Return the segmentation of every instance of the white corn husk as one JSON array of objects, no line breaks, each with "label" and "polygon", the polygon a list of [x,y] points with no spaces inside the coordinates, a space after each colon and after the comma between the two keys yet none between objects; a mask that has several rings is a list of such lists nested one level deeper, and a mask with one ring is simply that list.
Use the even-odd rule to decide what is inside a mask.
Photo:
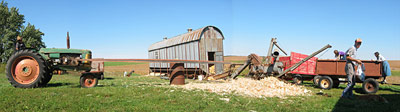
[{"label": "white corn husk", "polygon": [[293,85],[295,84],[286,83],[274,77],[268,77],[260,80],[256,80],[245,78],[239,78],[236,80],[228,81],[221,83],[191,83],[181,86],[175,86],[190,90],[197,89],[203,90],[220,94],[231,93],[237,94],[245,96],[256,97],[278,97],[282,98],[286,96],[291,96],[306,95],[311,92],[311,91],[301,86]]}]

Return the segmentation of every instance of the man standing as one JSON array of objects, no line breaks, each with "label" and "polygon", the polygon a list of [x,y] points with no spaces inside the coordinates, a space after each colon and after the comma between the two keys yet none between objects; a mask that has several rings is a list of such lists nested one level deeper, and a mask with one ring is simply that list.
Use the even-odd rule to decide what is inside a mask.
[{"label": "man standing", "polygon": [[380,52],[376,52],[374,53],[377,59],[377,61],[382,61],[383,68],[383,72],[382,74],[384,79],[383,80],[381,83],[381,84],[385,84],[387,83],[386,81],[386,77],[391,75],[390,65],[389,64],[383,56],[378,53]]},{"label": "man standing", "polygon": [[25,45],[22,40],[22,38],[23,37],[17,36],[16,49],[15,47],[16,51],[17,51],[25,49]]},{"label": "man standing", "polygon": [[355,41],[355,42],[354,46],[350,47],[346,52],[346,63],[345,70],[347,77],[348,82],[347,86],[344,90],[342,94],[342,98],[346,98],[353,99],[353,88],[355,84],[355,68],[357,65],[362,63],[361,60],[356,59],[356,53],[358,49],[361,45],[362,41],[360,38],[357,38]]}]

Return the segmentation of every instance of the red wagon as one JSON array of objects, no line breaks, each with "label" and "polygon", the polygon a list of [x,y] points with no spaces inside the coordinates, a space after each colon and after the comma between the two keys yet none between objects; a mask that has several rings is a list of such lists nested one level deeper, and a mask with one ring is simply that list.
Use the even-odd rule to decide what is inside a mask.
[{"label": "red wagon", "polygon": [[[327,89],[336,88],[339,86],[340,82],[344,82],[347,80],[339,80],[340,77],[346,79],[345,67],[346,61],[344,60],[333,60],[319,59],[314,57],[302,64],[298,68],[288,73],[292,75],[286,79],[291,79],[297,84],[301,84],[303,80],[313,80],[314,84],[323,89]],[[362,81],[357,78],[356,83],[363,83],[362,88],[365,93],[375,93],[379,89],[379,85],[376,79],[379,79],[382,75],[383,71],[382,70],[382,62],[364,60],[363,62],[365,67],[365,79],[367,80]],[[309,55],[300,54],[300,53],[291,52],[291,56],[279,57],[279,61],[283,62],[285,70],[292,66]]]}]

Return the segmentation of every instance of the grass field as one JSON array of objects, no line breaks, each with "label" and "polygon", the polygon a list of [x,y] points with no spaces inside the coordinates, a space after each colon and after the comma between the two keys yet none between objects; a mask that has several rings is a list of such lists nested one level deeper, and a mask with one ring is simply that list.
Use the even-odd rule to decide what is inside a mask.
[{"label": "grass field", "polygon": [[[327,90],[322,90],[313,87],[311,82],[306,82],[305,86],[314,92],[309,96],[301,96],[289,97],[285,99],[275,98],[254,98],[239,96],[232,94],[224,95],[220,95],[203,91],[191,91],[175,88],[168,85],[169,80],[163,80],[157,77],[137,76],[129,77],[107,76],[105,80],[100,80],[99,87],[91,88],[79,88],[79,75],[55,75],[48,85],[49,86],[44,88],[26,89],[14,88],[8,82],[4,74],[0,74],[0,111],[259,111],[352,111],[400,111],[400,86],[392,85],[382,85],[378,94],[387,99],[390,103],[373,102],[375,101],[340,99],[340,95],[346,85],[342,85],[338,88]],[[359,91],[360,84],[357,84],[355,92]],[[228,98],[230,102],[219,99],[221,98]],[[324,95],[317,95],[321,90]],[[362,95],[357,92],[356,95]]]},{"label": "grass field", "polygon": [[390,71],[392,72],[392,76],[399,76],[400,78],[400,71]]},{"label": "grass field", "polygon": [[5,73],[5,64],[0,63],[0,73]]},{"label": "grass field", "polygon": [[[364,94],[360,94],[360,90],[361,84],[357,84],[355,91],[358,97],[354,100],[344,99],[340,98],[341,93],[345,87],[343,83],[339,88],[335,88],[330,90],[322,90],[314,87],[310,81],[305,81],[305,87],[313,92],[310,96],[301,96],[287,97],[286,99],[274,98],[253,98],[235,95],[234,94],[220,95],[204,91],[190,91],[172,87],[168,85],[169,81],[154,77],[135,75],[131,77],[123,77],[119,72],[131,70],[133,68],[138,71],[144,69],[142,74],[147,73],[148,65],[143,63],[121,62],[105,62],[106,68],[106,80],[99,80],[99,87],[91,88],[80,88],[79,83],[79,74],[59,75],[54,75],[52,80],[49,82],[48,87],[31,89],[22,89],[12,87],[7,80],[4,71],[4,64],[0,68],[0,112],[3,111],[259,111],[350,111],[400,111],[399,104],[400,106],[400,71],[393,70],[389,81],[397,81],[392,83],[394,85],[380,85],[380,89],[377,94],[387,99],[390,103],[384,103],[375,101],[358,99]],[[241,63],[243,60],[233,56],[229,61]],[[317,95],[321,90],[324,95]],[[220,100],[226,97],[229,101]]]}]

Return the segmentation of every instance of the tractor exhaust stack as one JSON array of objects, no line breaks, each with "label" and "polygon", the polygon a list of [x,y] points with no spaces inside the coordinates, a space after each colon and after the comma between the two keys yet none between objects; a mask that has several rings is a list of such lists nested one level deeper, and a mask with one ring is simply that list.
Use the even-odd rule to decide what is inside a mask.
[{"label": "tractor exhaust stack", "polygon": [[67,49],[70,49],[70,41],[69,32],[67,32]]}]

